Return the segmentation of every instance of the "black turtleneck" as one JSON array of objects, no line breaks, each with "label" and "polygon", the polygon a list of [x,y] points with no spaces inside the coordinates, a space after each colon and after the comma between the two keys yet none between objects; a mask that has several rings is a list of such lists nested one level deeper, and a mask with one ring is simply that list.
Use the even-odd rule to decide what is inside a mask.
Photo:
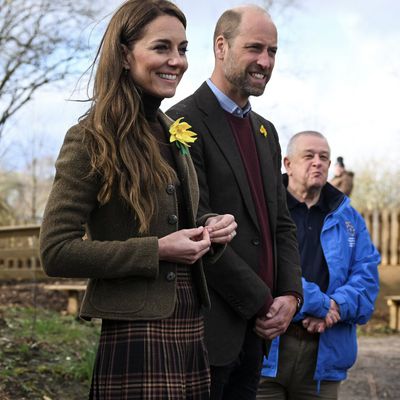
[{"label": "black turtleneck", "polygon": [[157,113],[160,106],[161,102],[164,99],[157,97],[153,96],[149,94],[143,93],[142,96],[142,102],[145,115],[146,119],[150,122],[156,122],[157,120]]}]

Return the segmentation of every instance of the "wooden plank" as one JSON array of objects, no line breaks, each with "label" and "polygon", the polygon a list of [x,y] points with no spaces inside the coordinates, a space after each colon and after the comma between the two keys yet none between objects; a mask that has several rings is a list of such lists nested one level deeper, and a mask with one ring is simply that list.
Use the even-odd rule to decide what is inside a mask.
[{"label": "wooden plank", "polygon": [[72,315],[77,315],[80,307],[80,301],[81,299],[80,292],[86,290],[86,284],[76,283],[72,283],[68,284],[50,284],[44,285],[44,289],[47,290],[62,291],[66,291],[68,295],[67,314]]},{"label": "wooden plank", "polygon": [[26,225],[24,226],[6,226],[0,227],[0,238],[9,238],[10,236],[23,237],[32,236],[39,237],[40,227],[40,225]]},{"label": "wooden plank", "polygon": [[86,284],[48,284],[44,285],[44,287],[45,290],[51,290],[68,291],[73,290],[82,291],[86,290]]},{"label": "wooden plank", "polygon": [[380,241],[380,229],[379,231],[380,217],[379,219],[380,214],[379,210],[374,210],[372,213],[372,227],[371,225],[372,231],[370,233],[372,240],[376,247],[380,247],[381,242]]},{"label": "wooden plank", "polygon": [[385,296],[385,299],[390,300],[392,300],[394,302],[400,302],[400,295],[393,295],[389,296]]},{"label": "wooden plank", "polygon": [[39,257],[39,250],[36,248],[12,247],[14,248],[8,248],[0,249],[0,258],[16,258],[18,259],[34,257]]},{"label": "wooden plank", "polygon": [[390,224],[390,216],[389,211],[386,209],[382,211],[382,216],[381,235],[382,239],[381,246],[381,263],[384,265],[388,265],[389,261],[389,256]]},{"label": "wooden plank", "polygon": [[391,221],[390,244],[390,265],[398,265],[399,263],[399,250],[400,246],[399,235],[399,217],[400,213],[398,209],[394,210],[392,210],[391,215]]},{"label": "wooden plank", "polygon": [[0,269],[0,280],[6,281],[13,280],[34,280],[49,279],[42,269],[31,269],[23,268],[21,269]]}]

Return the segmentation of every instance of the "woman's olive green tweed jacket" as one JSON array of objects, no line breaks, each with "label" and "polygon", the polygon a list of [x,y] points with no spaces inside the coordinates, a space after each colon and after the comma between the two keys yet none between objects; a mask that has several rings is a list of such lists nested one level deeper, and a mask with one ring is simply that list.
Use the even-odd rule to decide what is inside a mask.
[{"label": "woman's olive green tweed jacket", "polygon": [[[68,130],[56,164],[56,175],[44,215],[40,238],[40,249],[43,268],[49,276],[75,278],[90,278],[79,315],[83,318],[100,318],[130,320],[165,318],[173,312],[176,296],[176,263],[160,262],[158,256],[158,239],[177,230],[179,218],[175,186],[170,183],[165,183],[165,188],[157,194],[159,213],[152,219],[149,234],[140,237],[133,214],[115,192],[107,204],[100,206],[97,199],[101,181],[100,177],[90,173],[90,158],[86,147],[83,142],[83,127],[79,124]],[[199,198],[197,179],[190,156],[183,156],[174,145],[173,150],[179,179],[187,208],[188,220],[193,228],[196,224],[196,216]],[[193,268],[193,279],[203,306],[209,307],[210,303],[201,260],[187,268]],[[160,119],[166,130],[170,126],[171,120],[160,112]],[[86,232],[89,239],[82,240]]]}]

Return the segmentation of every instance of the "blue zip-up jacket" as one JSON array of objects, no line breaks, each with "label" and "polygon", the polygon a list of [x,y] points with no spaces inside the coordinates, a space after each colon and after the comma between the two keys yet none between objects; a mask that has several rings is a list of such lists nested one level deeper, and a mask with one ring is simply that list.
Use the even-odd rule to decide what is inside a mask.
[{"label": "blue zip-up jacket", "polygon": [[[341,320],[332,327],[320,334],[317,361],[314,377],[316,381],[328,380],[339,381],[346,379],[348,369],[356,362],[357,350],[356,324],[365,324],[370,318],[374,310],[374,304],[378,294],[379,288],[378,266],[380,262],[380,256],[373,244],[362,217],[350,204],[349,198],[327,183],[322,190],[324,195],[330,202],[330,211],[324,222],[320,238],[322,247],[329,271],[329,285],[326,293],[321,292],[319,286],[302,278],[304,294],[304,303],[301,309],[294,317],[294,321],[302,321],[307,315],[324,319],[329,309],[331,297],[339,306]],[[264,366],[262,374],[266,376],[273,376],[277,369],[278,357],[279,337],[272,342],[268,359],[264,360]]]}]

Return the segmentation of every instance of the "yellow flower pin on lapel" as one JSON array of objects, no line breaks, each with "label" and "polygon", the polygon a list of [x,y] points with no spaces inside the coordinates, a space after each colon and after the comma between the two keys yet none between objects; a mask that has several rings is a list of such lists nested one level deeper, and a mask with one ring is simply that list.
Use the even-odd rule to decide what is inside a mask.
[{"label": "yellow flower pin on lapel", "polygon": [[263,137],[267,137],[267,133],[268,135],[266,128],[265,129],[264,125],[261,125],[260,129],[260,133],[263,135],[265,136]]},{"label": "yellow flower pin on lapel", "polygon": [[188,144],[194,142],[198,139],[194,136],[197,136],[197,134],[188,130],[192,127],[188,123],[180,121],[184,118],[182,117],[174,122],[171,126],[169,130],[170,134],[170,143],[174,142],[182,155],[189,155],[188,148],[191,146]]}]

